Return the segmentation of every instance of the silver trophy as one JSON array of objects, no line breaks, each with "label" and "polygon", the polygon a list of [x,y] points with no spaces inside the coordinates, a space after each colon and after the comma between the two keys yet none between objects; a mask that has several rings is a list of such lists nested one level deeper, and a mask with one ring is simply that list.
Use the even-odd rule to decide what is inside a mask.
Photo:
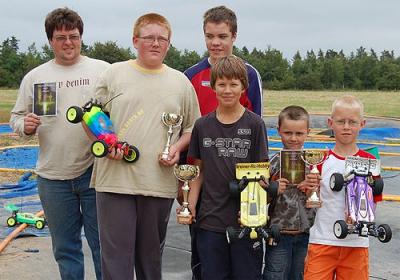
[{"label": "silver trophy", "polygon": [[177,222],[181,224],[191,224],[193,218],[188,208],[188,196],[190,188],[188,182],[194,180],[199,176],[200,170],[198,166],[194,165],[185,164],[183,165],[174,165],[174,174],[177,179],[184,182],[182,187],[183,195],[183,199],[182,208],[177,215]]},{"label": "silver trophy", "polygon": [[161,156],[165,161],[168,157],[171,143],[171,139],[173,134],[173,129],[180,126],[181,125],[183,120],[183,116],[181,115],[176,114],[172,113],[165,113],[164,111],[161,118],[163,123],[168,127],[167,136],[167,141]]},{"label": "silver trophy", "polygon": [[[309,165],[311,174],[319,174],[319,172],[317,166],[318,165],[325,161],[325,154],[323,151],[317,150],[304,150],[303,152],[302,159],[305,163]],[[311,193],[307,199],[306,202],[306,207],[309,208],[319,208],[323,205],[319,196],[319,192],[316,187],[315,189],[311,191]]]}]

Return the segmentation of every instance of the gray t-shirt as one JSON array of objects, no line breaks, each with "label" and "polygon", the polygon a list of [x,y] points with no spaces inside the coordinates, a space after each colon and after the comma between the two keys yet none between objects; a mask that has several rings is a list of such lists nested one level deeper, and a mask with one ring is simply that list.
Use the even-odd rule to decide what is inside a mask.
[{"label": "gray t-shirt", "polygon": [[254,113],[246,110],[242,117],[236,122],[232,124],[222,124],[217,120],[215,111],[196,121],[192,134],[188,157],[202,160],[203,183],[201,189],[201,201],[200,208],[197,215],[197,222],[200,228],[217,232],[224,232],[228,226],[238,226],[239,198],[235,199],[231,197],[229,189],[229,182],[235,180],[235,163],[259,162],[266,161],[268,157],[267,141],[265,125],[262,119]]}]

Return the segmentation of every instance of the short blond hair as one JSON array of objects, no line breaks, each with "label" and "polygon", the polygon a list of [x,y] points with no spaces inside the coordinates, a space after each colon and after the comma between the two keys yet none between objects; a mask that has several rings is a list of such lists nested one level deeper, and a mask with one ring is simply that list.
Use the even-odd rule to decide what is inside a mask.
[{"label": "short blond hair", "polygon": [[137,19],[133,27],[133,37],[140,37],[140,28],[141,28],[149,24],[157,24],[166,28],[168,32],[168,39],[170,39],[172,33],[171,26],[167,19],[163,16],[159,14],[155,13],[150,13],[143,15]]},{"label": "short blond hair", "polygon": [[350,95],[345,95],[338,98],[333,102],[331,112],[331,118],[337,107],[348,109],[358,109],[360,113],[361,118],[363,118],[364,114],[364,108],[363,104],[357,97]]}]

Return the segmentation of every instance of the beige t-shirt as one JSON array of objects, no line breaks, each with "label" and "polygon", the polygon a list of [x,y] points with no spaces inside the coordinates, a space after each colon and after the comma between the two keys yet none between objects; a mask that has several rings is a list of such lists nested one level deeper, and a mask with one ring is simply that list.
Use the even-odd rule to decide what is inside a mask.
[{"label": "beige t-shirt", "polygon": [[92,180],[92,184],[97,191],[171,198],[176,197],[177,189],[177,181],[173,174],[173,168],[160,165],[158,159],[159,155],[163,150],[167,140],[167,127],[163,123],[161,119],[163,112],[183,115],[183,121],[181,126],[174,129],[171,143],[175,143],[182,133],[191,132],[195,121],[200,115],[196,94],[189,80],[180,72],[165,65],[159,70],[149,70],[139,67],[134,60],[127,61],[113,64],[102,76],[96,89],[96,96],[103,104],[118,94],[122,94],[110,102],[105,109],[110,111],[110,116],[119,139],[137,147],[140,154],[138,161],[131,163],[104,158],[96,159]]},{"label": "beige t-shirt", "polygon": [[66,116],[66,110],[71,106],[81,106],[87,102],[94,94],[94,87],[100,75],[110,65],[106,62],[89,58],[85,56],[81,56],[80,62],[70,66],[64,66],[57,64],[52,60],[37,67],[28,73],[24,78],[21,83],[17,100],[11,114],[10,124],[14,131],[25,138],[24,129],[24,117],[27,113],[32,112],[33,94],[33,90],[34,84],[41,83],[55,84],[57,97],[56,112],[56,116],[40,116],[41,124],[37,130],[40,148],[36,169],[36,173],[45,178],[53,180],[63,180],[72,179],[82,175],[93,162],[93,157],[90,150],[91,142],[83,129],[81,124],[72,124],[67,121]]}]

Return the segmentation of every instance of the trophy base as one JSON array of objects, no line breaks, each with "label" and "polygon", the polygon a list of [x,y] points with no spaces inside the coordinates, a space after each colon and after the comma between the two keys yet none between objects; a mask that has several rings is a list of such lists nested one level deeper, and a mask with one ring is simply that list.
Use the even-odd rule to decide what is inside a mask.
[{"label": "trophy base", "polygon": [[180,225],[181,224],[187,225],[192,224],[193,219],[192,215],[187,215],[177,214],[177,221]]},{"label": "trophy base", "polygon": [[306,203],[306,208],[321,208],[322,204],[322,202],[320,201],[307,200]]}]

